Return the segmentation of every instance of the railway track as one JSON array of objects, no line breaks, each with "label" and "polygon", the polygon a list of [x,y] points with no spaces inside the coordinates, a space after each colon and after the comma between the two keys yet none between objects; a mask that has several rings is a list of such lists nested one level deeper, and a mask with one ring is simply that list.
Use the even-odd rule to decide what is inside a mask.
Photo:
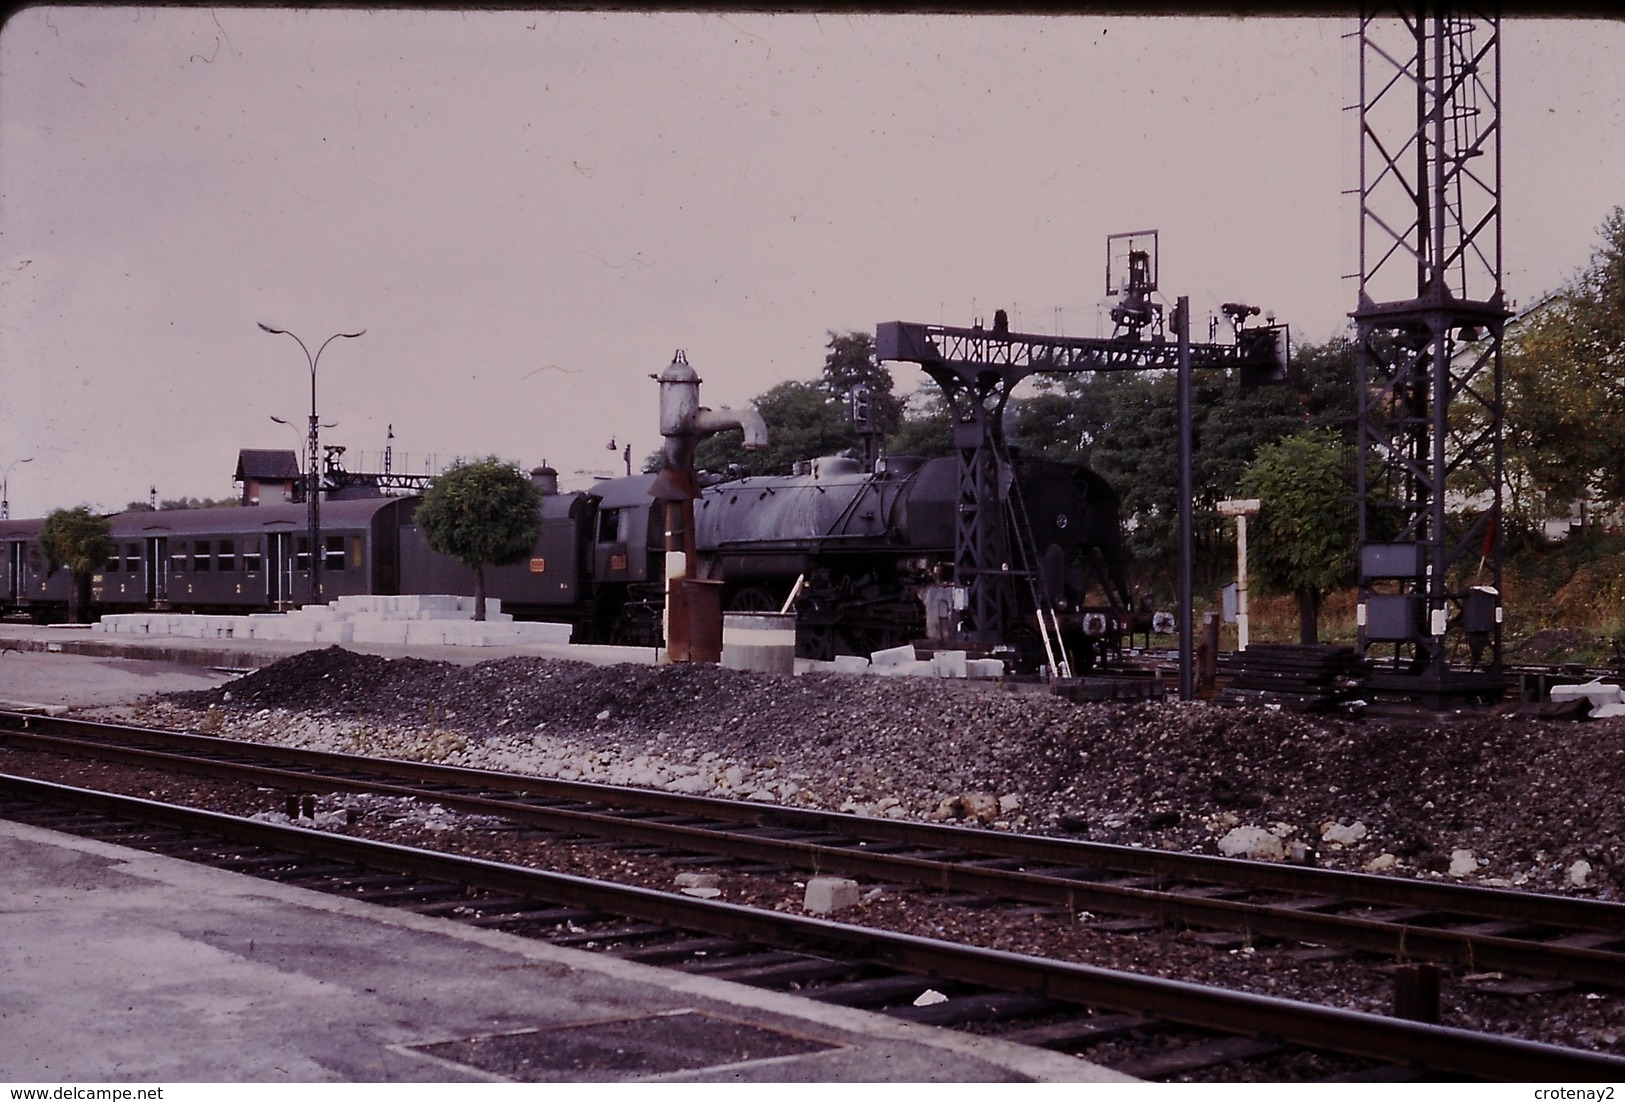
[{"label": "railway track", "polygon": [[[1293,1077],[1270,1069],[1293,1068],[1317,1078],[1398,1079],[1441,1075],[1494,1081],[1618,1079],[1625,1071],[1624,1058],[1119,972],[668,893],[71,787],[8,775],[0,777],[7,817],[322,890],[614,953],[618,956],[767,987],[796,987],[801,994],[933,1024],[963,1026],[1015,1041],[1079,1053],[1129,1075],[1164,1079],[1195,1074],[1223,1081],[1222,1068],[1247,1079]],[[919,1000],[926,989],[948,993],[946,1000]]]},{"label": "railway track", "polygon": [[[492,772],[417,762],[343,755],[141,728],[0,712],[0,744],[12,749],[84,757],[252,783],[297,795],[342,792],[412,797],[557,833],[675,852],[1051,907],[1073,916],[1089,913],[1097,929],[1143,930],[1150,923],[1190,930],[1218,947],[1270,940],[1303,942],[1400,961],[1434,961],[1482,972],[1625,989],[1625,905],[1597,901],[917,823]],[[1514,978],[1500,981],[1508,994],[1533,993],[1553,987]]]}]

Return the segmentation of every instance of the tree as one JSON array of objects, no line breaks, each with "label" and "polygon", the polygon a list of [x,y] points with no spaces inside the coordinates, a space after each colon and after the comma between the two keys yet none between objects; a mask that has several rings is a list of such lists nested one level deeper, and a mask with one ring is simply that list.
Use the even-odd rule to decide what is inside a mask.
[{"label": "tree", "polygon": [[456,559],[475,570],[475,621],[485,620],[485,567],[509,565],[529,557],[540,533],[540,491],[515,464],[491,456],[475,461],[459,461],[432,480],[417,509],[414,519],[432,550]]},{"label": "tree", "polygon": [[103,568],[115,547],[108,521],[84,505],[71,509],[57,509],[47,517],[38,535],[39,550],[46,562],[48,575],[63,567],[70,571],[72,582],[69,595],[69,617],[71,622],[80,623],[83,612],[89,608],[91,574]]},{"label": "tree", "polygon": [[767,427],[768,447],[751,453],[744,450],[742,432],[730,429],[703,440],[696,450],[695,466],[699,469],[721,472],[733,465],[747,467],[752,473],[782,475],[791,473],[797,461],[858,449],[860,442],[851,423],[845,401],[836,401],[820,382],[782,382],[751,401]]},{"label": "tree", "polygon": [[1504,344],[1505,451],[1511,514],[1525,522],[1567,512],[1571,503],[1588,501],[1614,508],[1625,506],[1625,472],[1617,457],[1625,451],[1625,208],[1615,208],[1600,229],[1601,240],[1588,265],[1560,289],[1508,326]]},{"label": "tree", "polygon": [[1237,493],[1262,501],[1250,558],[1261,589],[1297,595],[1301,643],[1315,643],[1318,638],[1318,615],[1321,596],[1328,590],[1351,584],[1355,576],[1358,523],[1351,487],[1346,476],[1342,443],[1336,435],[1322,429],[1296,434],[1260,448],[1248,472],[1241,478]]},{"label": "tree", "polygon": [[888,436],[897,431],[903,420],[904,402],[893,394],[894,382],[890,372],[879,363],[872,334],[856,330],[842,335],[828,330],[827,353],[822,376],[822,385],[833,399],[844,404],[849,401],[853,390],[860,386],[867,388],[872,422],[882,435]]},{"label": "tree", "polygon": [[916,455],[931,458],[953,455],[954,451],[951,419],[946,402],[937,386],[933,385],[908,396],[904,402],[904,415],[899,428],[888,440],[888,452],[895,455]]}]

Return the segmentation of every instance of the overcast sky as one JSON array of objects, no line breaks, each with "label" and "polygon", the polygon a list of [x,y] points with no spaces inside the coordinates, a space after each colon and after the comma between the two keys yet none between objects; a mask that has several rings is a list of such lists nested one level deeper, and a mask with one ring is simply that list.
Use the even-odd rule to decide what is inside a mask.
[{"label": "overcast sky", "polygon": [[[148,495],[230,497],[237,449],[302,446],[272,415],[305,424],[311,377],[299,346],[256,325],[289,329],[315,347],[337,331],[367,331],[328,346],[317,373],[324,441],[349,445],[353,468],[376,466],[392,423],[397,469],[422,470],[428,457],[493,453],[529,466],[548,460],[574,485],[621,468],[610,439],[640,459],[657,447],[655,374],[682,348],[703,378],[707,405],[741,404],[780,380],[816,377],[828,335],[895,319],[965,325],[1003,306],[1017,330],[1097,334],[1108,233],[1159,228],[1163,295],[1190,295],[1199,319],[1228,299],[1258,303],[1314,342],[1340,332],[1354,299],[1356,147],[1348,105],[1356,99],[1352,21],[837,15],[469,13],[35,7],[0,29],[0,467],[10,464],[13,517],[84,503],[111,511]],[[1503,30],[1505,287],[1517,302],[1531,301],[1586,263],[1605,215],[1625,199],[1625,29],[1620,24],[1509,20]],[[919,373],[899,367],[899,390],[915,389]]]}]

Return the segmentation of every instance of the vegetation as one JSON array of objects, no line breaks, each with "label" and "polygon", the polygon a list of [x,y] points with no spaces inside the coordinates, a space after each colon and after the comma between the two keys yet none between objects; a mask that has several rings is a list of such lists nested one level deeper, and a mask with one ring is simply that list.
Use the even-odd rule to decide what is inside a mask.
[{"label": "vegetation", "polygon": [[845,453],[862,454],[863,443],[853,417],[853,390],[866,387],[870,421],[882,435],[894,433],[903,422],[903,402],[893,394],[893,377],[876,359],[873,335],[864,332],[830,333],[822,376],[818,380],[782,382],[751,401],[768,428],[768,448],[749,454],[743,449],[743,434],[734,429],[703,440],[696,451],[696,468],[720,472],[737,465],[757,474],[788,475],[800,460]]},{"label": "vegetation", "polygon": [[91,576],[103,567],[115,547],[108,520],[84,505],[71,509],[57,509],[46,518],[38,537],[39,550],[47,565],[47,576],[62,568],[69,570],[72,582],[69,595],[69,617],[71,622],[79,624],[89,607]]},{"label": "vegetation", "polygon": [[1505,341],[1506,458],[1509,480],[1509,516],[1525,523],[1568,514],[1572,502],[1582,502],[1585,516],[1625,509],[1625,467],[1618,459],[1625,451],[1625,209],[1615,208],[1600,229],[1601,241],[1589,264],[1560,290],[1532,308],[1510,328]]},{"label": "vegetation", "polygon": [[1300,643],[1317,643],[1320,602],[1325,592],[1354,583],[1358,522],[1344,468],[1342,443],[1336,436],[1323,430],[1296,434],[1260,448],[1238,486],[1239,495],[1262,501],[1248,567],[1264,593],[1293,593],[1298,605]]},{"label": "vegetation", "polygon": [[241,499],[236,497],[220,499],[188,497],[173,499],[166,499],[159,501],[155,509],[151,502],[133,501],[126,504],[124,512],[140,512],[235,507],[242,506]]},{"label": "vegetation", "polygon": [[484,567],[509,565],[524,560],[532,551],[540,532],[540,491],[516,465],[491,456],[477,461],[459,461],[433,479],[417,509],[414,520],[432,549],[472,567],[475,579],[475,621],[486,620]]}]

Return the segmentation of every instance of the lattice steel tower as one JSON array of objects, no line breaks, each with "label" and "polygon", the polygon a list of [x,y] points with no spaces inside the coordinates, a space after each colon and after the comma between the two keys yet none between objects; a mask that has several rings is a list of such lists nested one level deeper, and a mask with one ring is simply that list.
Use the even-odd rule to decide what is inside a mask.
[{"label": "lattice steel tower", "polygon": [[1498,698],[1503,690],[1500,515],[1502,481],[1502,343],[1507,311],[1502,286],[1500,64],[1499,11],[1442,1],[1364,5],[1359,27],[1360,180],[1358,338],[1359,390],[1356,462],[1360,520],[1359,644],[1373,663],[1372,690],[1436,703]]}]

